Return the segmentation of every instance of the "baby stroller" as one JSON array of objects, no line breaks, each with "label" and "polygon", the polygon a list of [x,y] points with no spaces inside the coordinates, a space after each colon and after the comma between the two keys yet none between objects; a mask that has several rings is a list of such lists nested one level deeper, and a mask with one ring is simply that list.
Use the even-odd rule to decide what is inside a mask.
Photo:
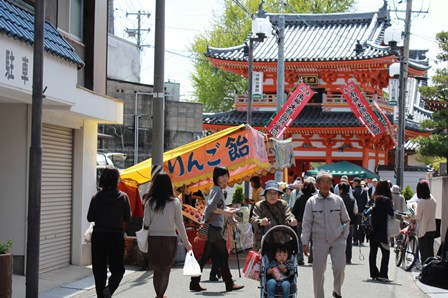
[{"label": "baby stroller", "polygon": [[[297,284],[297,257],[299,245],[298,244],[298,237],[295,231],[291,228],[285,225],[278,225],[269,229],[263,236],[261,242],[261,260],[260,297],[263,298],[267,297],[267,291],[266,287],[267,277],[266,275],[267,271],[266,267],[275,255],[275,248],[280,244],[287,247],[289,259],[293,262],[294,268],[294,277],[292,283],[291,281],[290,293],[289,297],[298,297]],[[275,297],[282,297],[281,289],[277,288],[275,293]]]}]

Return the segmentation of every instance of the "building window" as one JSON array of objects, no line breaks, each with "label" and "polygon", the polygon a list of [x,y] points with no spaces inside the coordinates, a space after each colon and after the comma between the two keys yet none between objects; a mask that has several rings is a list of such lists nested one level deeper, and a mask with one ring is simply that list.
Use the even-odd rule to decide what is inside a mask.
[{"label": "building window", "polygon": [[58,3],[58,28],[62,29],[62,30],[75,36],[82,40],[83,36],[83,0],[60,0]]}]

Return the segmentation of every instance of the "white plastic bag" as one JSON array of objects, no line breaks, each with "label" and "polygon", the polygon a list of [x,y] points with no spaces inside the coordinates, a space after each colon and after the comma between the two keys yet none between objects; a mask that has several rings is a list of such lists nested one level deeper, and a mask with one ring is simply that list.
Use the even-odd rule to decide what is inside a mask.
[{"label": "white plastic bag", "polygon": [[183,275],[188,276],[197,277],[202,275],[200,267],[194,255],[192,250],[191,250],[187,252],[183,269]]},{"label": "white plastic bag", "polygon": [[136,232],[137,243],[138,245],[139,250],[145,253],[149,252],[148,251],[148,230],[145,230],[142,226],[142,229]]},{"label": "white plastic bag", "polygon": [[388,238],[390,238],[395,237],[399,235],[401,231],[400,226],[400,221],[393,216],[393,217],[388,216],[387,228],[387,232]]},{"label": "white plastic bag", "polygon": [[91,239],[93,231],[94,222],[91,222],[89,226],[84,233],[84,239],[86,243],[91,243]]}]

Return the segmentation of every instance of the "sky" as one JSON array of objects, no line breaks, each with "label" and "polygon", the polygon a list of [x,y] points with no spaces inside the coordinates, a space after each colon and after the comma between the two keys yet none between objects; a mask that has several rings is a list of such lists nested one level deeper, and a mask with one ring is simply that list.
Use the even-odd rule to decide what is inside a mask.
[{"label": "sky", "polygon": [[[179,82],[181,90],[181,99],[191,99],[193,90],[191,80],[191,75],[194,71],[189,52],[190,45],[193,43],[195,36],[211,28],[213,14],[219,13],[223,7],[223,0],[166,0],[165,33],[165,81]],[[142,28],[151,30],[142,34],[142,44],[149,46],[143,48],[141,58],[141,82],[147,84],[153,84],[154,61],[155,4],[156,1],[140,0],[114,0],[115,10],[115,35],[136,43],[136,39],[128,36],[125,29],[137,29],[137,16],[125,13],[150,12],[150,18],[142,17]],[[436,55],[440,52],[435,37],[436,33],[444,30],[448,32],[448,19],[446,15],[448,4],[448,0],[413,0],[413,11],[425,11],[429,13],[413,13],[411,26],[410,49],[429,49],[428,55],[432,68],[440,67],[434,63]],[[383,0],[357,0],[354,11],[359,12],[377,11],[383,4]],[[390,1],[392,8],[405,11],[406,1],[394,0]],[[390,16],[395,16],[403,20],[405,16],[404,12],[392,12]],[[404,21],[393,20],[393,25],[404,27]],[[434,71],[429,71],[430,77]]]}]

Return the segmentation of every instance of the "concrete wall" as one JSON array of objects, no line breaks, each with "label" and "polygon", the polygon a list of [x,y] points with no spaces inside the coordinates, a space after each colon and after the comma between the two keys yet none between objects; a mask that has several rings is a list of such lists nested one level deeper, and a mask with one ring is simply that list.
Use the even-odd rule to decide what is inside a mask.
[{"label": "concrete wall", "polygon": [[13,245],[11,251],[14,255],[14,267],[22,267],[22,270],[13,270],[17,272],[23,271],[24,259],[26,248],[26,230],[28,175],[28,150],[29,146],[28,133],[28,106],[25,104],[0,104],[0,136],[1,144],[0,153],[0,217],[0,242],[5,242],[12,239]]},{"label": "concrete wall", "polygon": [[[443,177],[434,177],[430,179],[431,193],[437,202],[436,218],[441,218],[442,222],[441,223],[441,234],[443,238],[447,230],[448,226],[448,175]],[[440,239],[436,239],[437,246],[436,249],[437,249],[443,239],[439,238]]]},{"label": "concrete wall", "polygon": [[[101,125],[98,132],[113,136],[113,139],[103,139],[101,150],[111,152],[119,152],[124,153],[128,156],[125,162],[125,168],[134,165],[134,154],[135,134],[134,130],[135,122],[135,108],[137,102],[137,112],[139,119],[138,162],[142,161],[151,156],[152,146],[152,105],[153,101],[152,96],[153,87],[148,85],[112,80],[108,80],[108,95],[120,99],[124,100],[124,108],[123,125]],[[165,139],[164,150],[167,151],[193,141],[202,136],[202,104],[198,103],[173,101],[165,100]]]},{"label": "concrete wall", "polygon": [[108,57],[107,74],[108,78],[127,81],[132,82],[140,82],[140,72],[141,68],[140,59],[140,51],[135,44],[125,40],[117,37],[109,33],[108,42]]},{"label": "concrete wall", "polygon": [[[409,185],[414,193],[416,192],[416,188],[417,184],[421,178],[427,179],[427,173],[425,172],[409,171],[405,171],[403,175],[404,185],[403,189],[404,188],[408,185]],[[379,174],[381,179],[388,180],[392,181],[393,184],[395,184],[396,179],[394,176],[394,172],[392,171],[379,171],[378,174]]]},{"label": "concrete wall", "polygon": [[91,260],[90,245],[85,243],[83,237],[84,232],[89,225],[86,218],[91,198],[96,192],[96,164],[97,142],[97,123],[89,120],[85,120],[82,129],[75,130],[74,143],[73,196],[73,221],[72,225],[73,229],[72,242],[72,264],[79,265],[86,265],[91,264]]}]

